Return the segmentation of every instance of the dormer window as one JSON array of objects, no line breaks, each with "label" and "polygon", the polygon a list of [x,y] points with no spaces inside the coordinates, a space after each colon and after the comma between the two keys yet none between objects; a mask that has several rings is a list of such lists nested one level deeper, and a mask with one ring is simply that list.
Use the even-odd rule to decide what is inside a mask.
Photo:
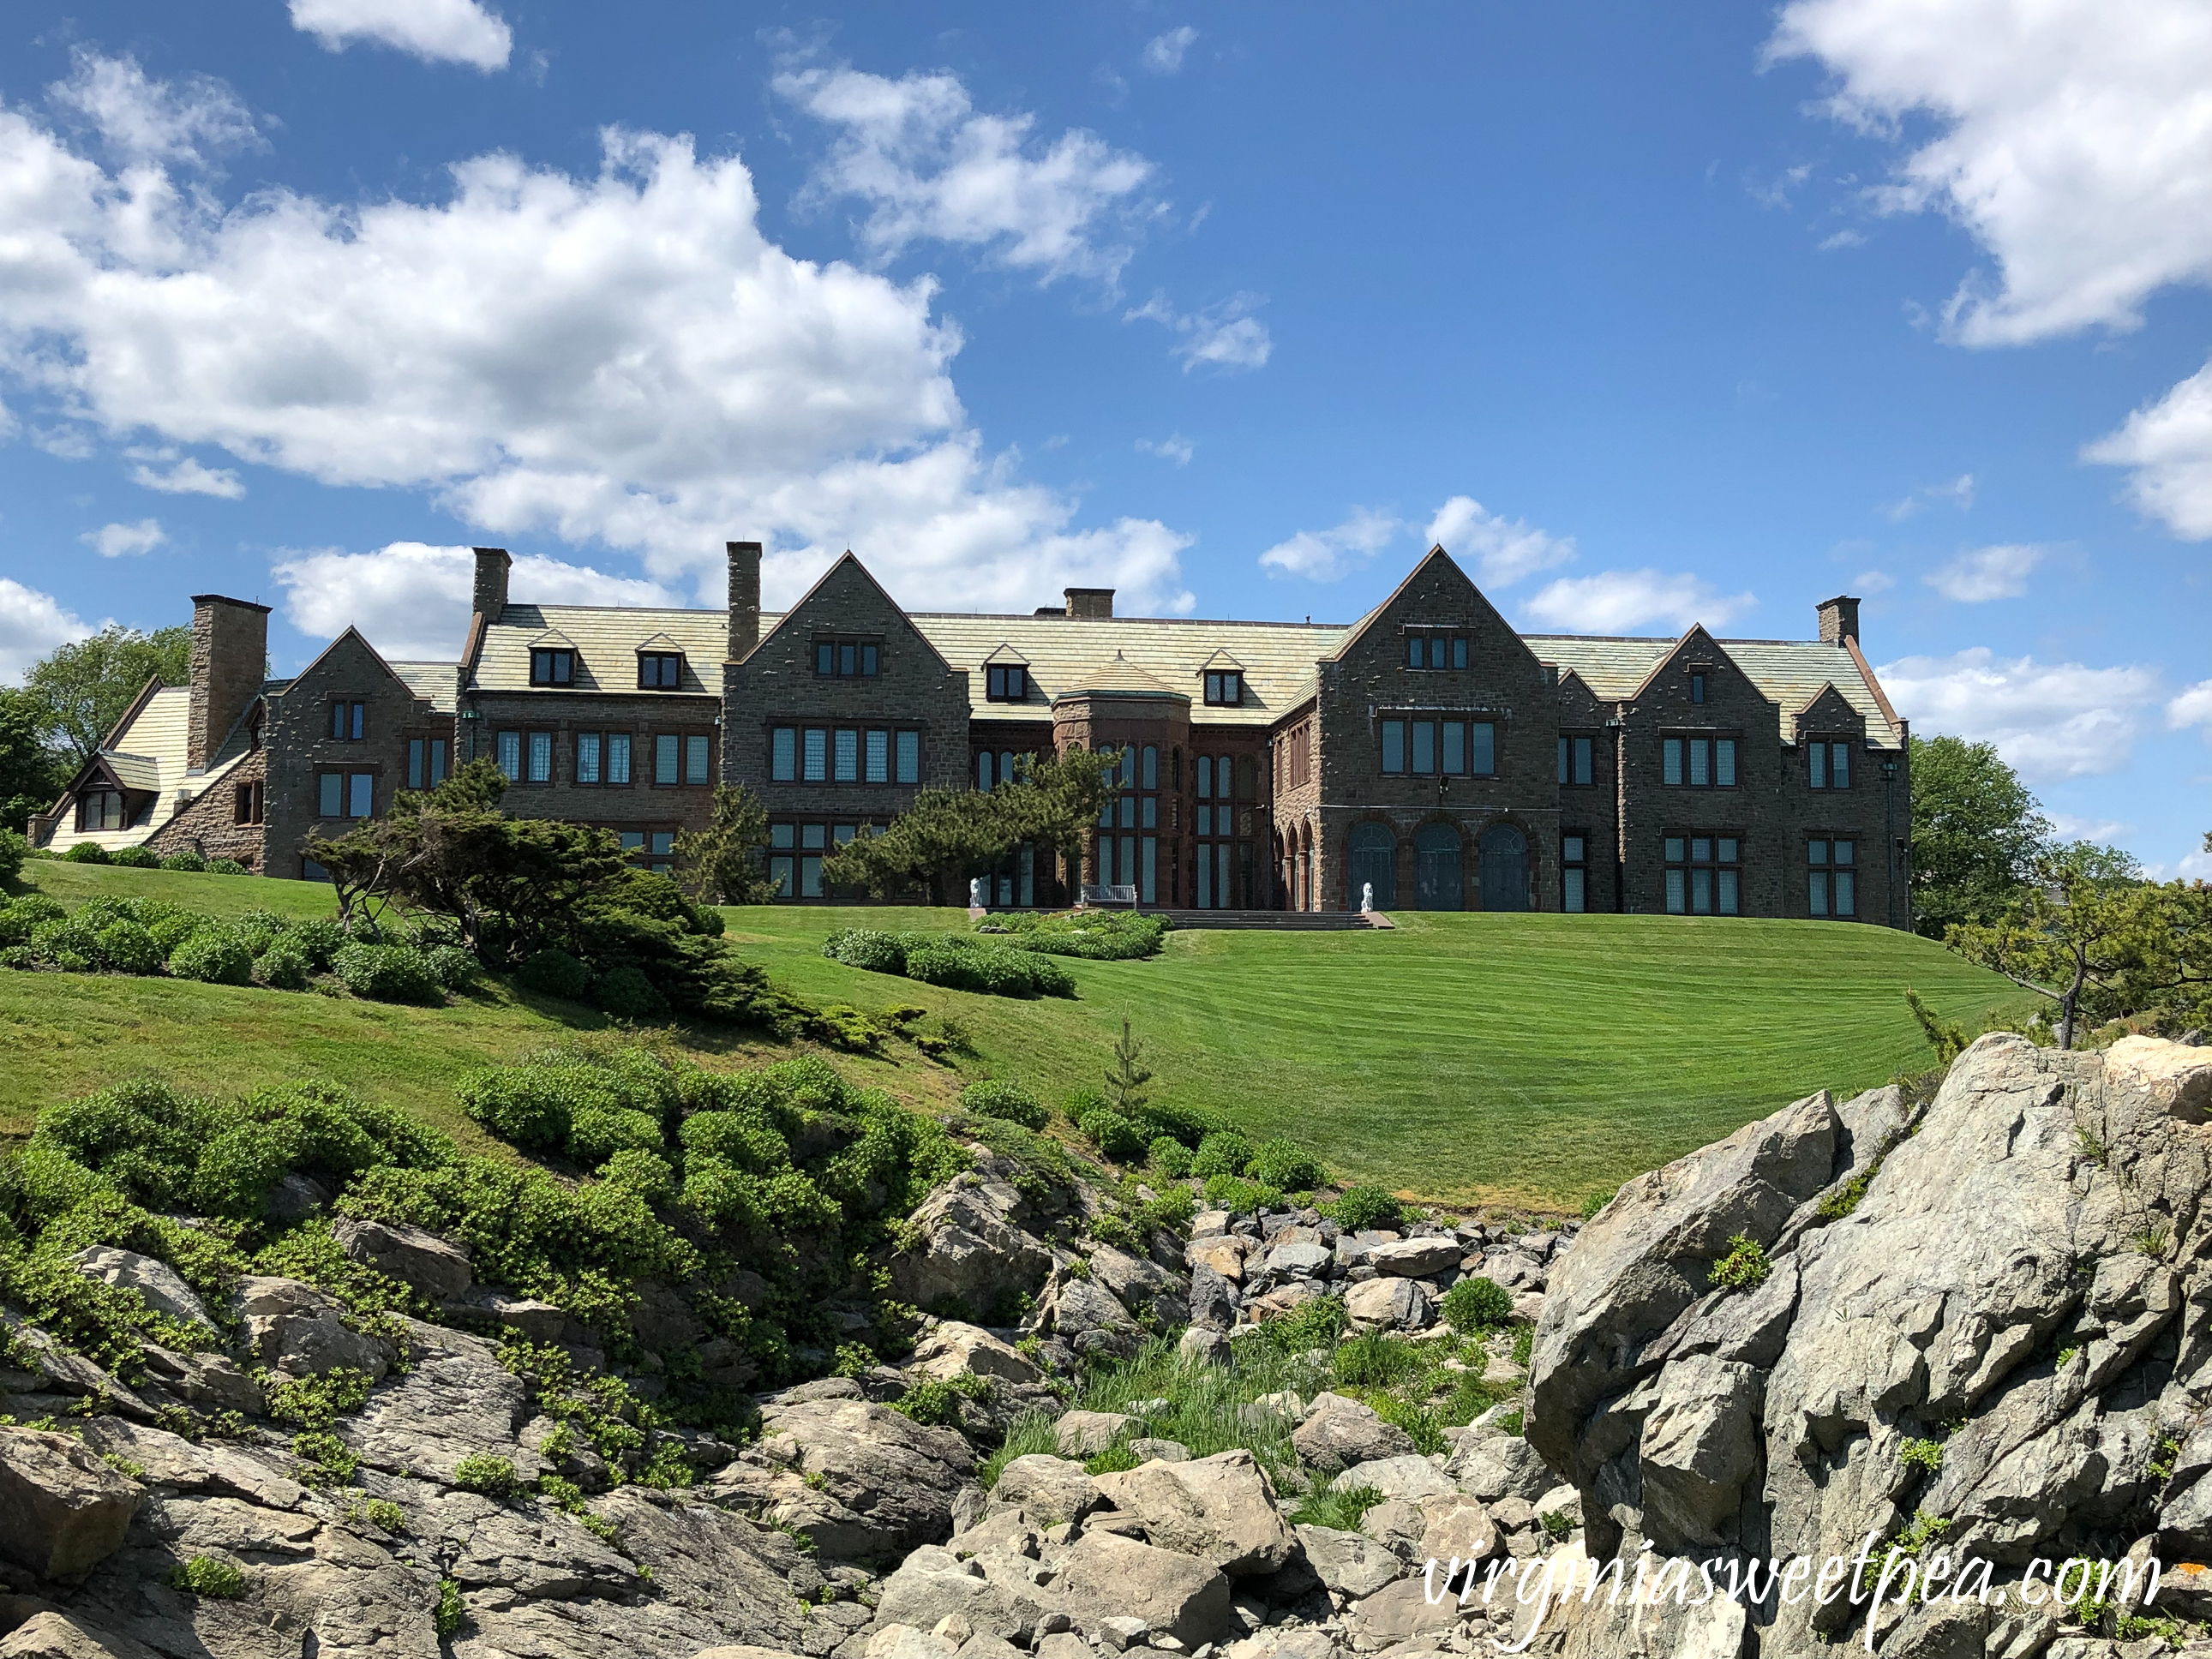
[{"label": "dormer window", "polygon": [[879,672],[879,644],[871,641],[820,639],[815,641],[816,673],[822,678],[875,677]]},{"label": "dormer window", "polygon": [[1242,700],[1242,674],[1236,671],[1208,671],[1204,677],[1204,701],[1206,704],[1218,706],[1238,706]]},{"label": "dormer window", "polygon": [[645,651],[638,653],[638,684],[640,689],[678,690],[681,687],[684,660],[683,653],[672,652]]},{"label": "dormer window", "polygon": [[531,653],[531,685],[539,687],[568,687],[574,684],[575,652],[570,647],[532,647]]},{"label": "dormer window", "polygon": [[1024,702],[1028,699],[1028,678],[1026,666],[1019,665],[993,665],[987,667],[987,701],[1000,702]]}]

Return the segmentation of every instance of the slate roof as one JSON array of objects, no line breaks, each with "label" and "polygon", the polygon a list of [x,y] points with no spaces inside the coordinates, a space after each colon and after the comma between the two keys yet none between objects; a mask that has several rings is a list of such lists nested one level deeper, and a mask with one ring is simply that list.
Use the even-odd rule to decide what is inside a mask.
[{"label": "slate roof", "polygon": [[173,817],[184,791],[195,799],[248,752],[249,727],[242,716],[203,773],[189,774],[185,769],[191,694],[187,687],[162,687],[153,691],[143,707],[114,734],[112,745],[101,749],[100,759],[125,790],[155,795],[154,808],[144,820],[118,830],[78,832],[75,827],[75,790],[67,796],[68,805],[48,844],[59,850],[84,841],[115,848],[140,843]]},{"label": "slate roof", "polygon": [[[720,696],[728,641],[728,614],[719,611],[509,604],[497,620],[488,624],[473,667],[472,684],[480,691],[528,691],[554,696],[599,691],[638,693],[636,653],[650,641],[655,649],[681,648],[685,660],[681,692]],[[530,685],[530,648],[556,631],[576,651],[573,686],[562,690]],[[413,684],[408,665],[393,665]],[[763,635],[773,623],[763,617]]]},{"label": "slate roof", "polygon": [[388,665],[417,696],[428,699],[434,712],[450,714],[458,709],[459,665],[450,662],[393,662]]},{"label": "slate roof", "polygon": [[[1866,720],[1869,741],[1878,746],[1899,747],[1902,735],[1885,714],[1873,690],[1847,650],[1820,641],[1715,639],[1715,642],[1762,692],[1779,704],[1779,736],[1787,744],[1796,741],[1796,716],[1829,684]],[[1632,699],[1650,674],[1679,646],[1680,639],[1561,635],[1530,635],[1522,636],[1540,659],[1563,670],[1572,670],[1601,701]]]}]

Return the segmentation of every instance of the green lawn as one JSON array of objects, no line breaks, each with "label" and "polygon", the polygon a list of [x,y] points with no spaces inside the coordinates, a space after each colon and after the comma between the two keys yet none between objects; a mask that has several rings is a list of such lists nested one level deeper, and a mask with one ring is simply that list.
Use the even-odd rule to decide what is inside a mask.
[{"label": "green lawn", "polygon": [[[1146,1041],[1162,1097],[1212,1107],[1255,1133],[1288,1133],[1316,1147],[1340,1173],[1452,1203],[1485,1199],[1566,1205],[1702,1144],[1813,1089],[1866,1087],[1929,1058],[1902,1000],[1907,986],[1967,1024],[2018,1001],[2013,988],[1925,941],[1878,928],[1792,922],[1647,917],[1404,915],[1395,931],[1344,934],[1181,933],[1152,962],[1072,963],[1081,999],[1026,1003],[943,990],[850,969],[819,956],[821,939],[837,926],[964,927],[963,912],[789,908],[726,910],[738,946],[800,994],[872,1007],[908,1001],[955,1016],[974,1036],[959,1073],[1017,1079],[1052,1097],[1097,1082],[1125,1016]],[[116,978],[0,973],[0,1133],[21,1133],[40,1104],[138,1070],[156,1069],[195,1089],[240,1089],[307,1074],[329,1076],[457,1127],[450,1085],[461,1070],[601,1023],[585,1012],[489,988],[441,1011],[393,1007],[337,998]],[[305,884],[31,863],[25,881],[70,903],[101,892],[156,892],[209,910],[325,911],[328,890]],[[860,1074],[919,1103],[939,1102],[963,1079],[907,1053],[903,1061],[848,1061]],[[752,1049],[691,1034],[736,1061]]]}]

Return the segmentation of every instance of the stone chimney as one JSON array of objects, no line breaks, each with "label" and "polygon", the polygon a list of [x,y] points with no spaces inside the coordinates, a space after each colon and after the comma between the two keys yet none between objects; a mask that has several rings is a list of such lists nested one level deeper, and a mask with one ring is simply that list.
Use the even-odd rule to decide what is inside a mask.
[{"label": "stone chimney", "polygon": [[188,772],[201,772],[232,726],[260,694],[265,677],[268,606],[217,595],[195,595],[191,652],[186,761]]},{"label": "stone chimney", "polygon": [[1840,647],[1846,639],[1856,642],[1859,638],[1859,598],[1838,596],[1819,603],[1817,609],[1820,640],[1823,643]]},{"label": "stone chimney", "polygon": [[732,541],[726,544],[728,563],[728,657],[731,661],[743,660],[757,646],[760,636],[762,543]]},{"label": "stone chimney", "polygon": [[505,549],[475,547],[475,569],[472,611],[489,622],[496,622],[508,603],[509,577],[513,559]]},{"label": "stone chimney", "polygon": [[1069,587],[1063,590],[1066,605],[1066,615],[1071,618],[1088,620],[1113,618],[1115,589]]}]

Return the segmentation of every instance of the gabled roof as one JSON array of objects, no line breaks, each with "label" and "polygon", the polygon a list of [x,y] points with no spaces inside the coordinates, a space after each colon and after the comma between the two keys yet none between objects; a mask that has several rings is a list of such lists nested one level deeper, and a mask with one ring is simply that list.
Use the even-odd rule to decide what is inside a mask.
[{"label": "gabled roof", "polygon": [[1110,659],[1093,665],[1052,699],[1056,703],[1063,697],[1107,696],[1175,699],[1188,703],[1189,694],[1177,690],[1142,666],[1130,662],[1118,651]]},{"label": "gabled roof", "polygon": [[[1856,672],[1852,656],[1843,649],[1816,641],[1737,640],[1707,636],[1778,708],[1778,736],[1785,743],[1796,742],[1795,714],[1831,683],[1850,706],[1866,718],[1868,741],[1887,748],[1901,745],[1902,726],[1886,708],[1869,672]],[[1682,644],[1680,639],[1576,635],[1529,635],[1526,642],[1546,661],[1576,674],[1598,698],[1607,702],[1632,702],[1653,673]]]},{"label": "gabled roof", "polygon": [[349,625],[285,686],[287,691],[313,674],[330,657],[349,641],[355,642],[368,654],[375,665],[411,694],[416,690],[411,683],[363,636],[355,626]]},{"label": "gabled roof", "polygon": [[636,653],[645,649],[679,651],[685,659],[685,691],[720,696],[723,665],[729,645],[727,613],[715,611],[510,604],[495,618],[485,621],[469,678],[475,690],[491,691],[531,691],[529,649],[535,639],[555,629],[572,642],[578,654],[573,691],[606,690],[635,692]]},{"label": "gabled roof", "polygon": [[1217,649],[1200,665],[1200,672],[1219,672],[1241,671],[1243,664],[1224,647]]},{"label": "gabled roof", "polygon": [[[956,667],[920,625],[920,618],[904,611],[849,548],[830,565],[790,610],[776,618],[772,628],[766,615],[762,617],[761,643],[765,644],[771,635],[790,623],[833,580],[848,574],[856,575],[882,598],[886,606],[903,617],[913,632],[949,673]],[[983,696],[987,689],[971,686],[971,700]]]},{"label": "gabled roof", "polygon": [[1442,545],[1437,544],[1413,568],[1385,599],[1349,629],[1331,657],[1340,661],[1356,642],[1362,639],[1418,580],[1441,564],[1464,584],[1467,596],[1480,611],[1465,618],[1440,617],[1408,618],[1409,622],[1455,623],[1485,618],[1527,647],[1527,642],[1480,591]]},{"label": "gabled roof", "polygon": [[1027,665],[1029,659],[1008,642],[1003,641],[983,659],[984,665]]},{"label": "gabled roof", "polygon": [[532,649],[574,649],[574,641],[557,628],[550,627],[529,642]]},{"label": "gabled roof", "polygon": [[639,642],[635,648],[637,654],[650,652],[658,653],[684,653],[684,645],[663,629]]},{"label": "gabled roof", "polygon": [[[246,724],[242,718],[203,773],[188,773],[186,763],[191,696],[189,688],[151,684],[110,732],[110,742],[79,768],[56,805],[62,814],[49,844],[62,848],[85,840],[113,848],[139,843],[169,820],[188,796],[195,799],[247,753],[242,734]],[[112,782],[131,798],[153,798],[144,819],[119,830],[78,832],[71,806],[82,792]]]}]

